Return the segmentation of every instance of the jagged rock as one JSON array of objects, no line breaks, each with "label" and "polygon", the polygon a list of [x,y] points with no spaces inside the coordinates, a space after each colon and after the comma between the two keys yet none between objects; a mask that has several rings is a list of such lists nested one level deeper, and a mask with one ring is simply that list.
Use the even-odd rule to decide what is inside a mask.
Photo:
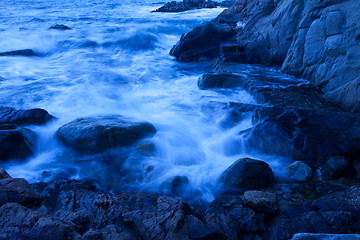
[{"label": "jagged rock", "polygon": [[204,74],[199,78],[198,83],[198,85],[199,89],[206,90],[204,89],[219,88],[230,88],[241,87],[243,84],[244,80],[241,80],[242,76],[238,75],[222,73],[206,73],[208,74]]},{"label": "jagged rock", "polygon": [[54,117],[49,114],[46,110],[42,109],[17,110],[14,108],[10,107],[6,107],[0,106],[0,124],[10,124],[29,125],[33,124],[37,125],[44,124],[54,118]]},{"label": "jagged rock", "polygon": [[103,116],[80,118],[66,124],[59,129],[56,134],[58,140],[66,146],[81,153],[89,154],[102,152],[112,148],[129,146],[147,137],[150,137],[155,134],[156,130],[153,125],[147,122],[139,122],[116,115],[106,115],[108,116]]},{"label": "jagged rock", "polygon": [[71,239],[80,239],[80,234],[76,231],[76,227],[72,224],[68,222],[62,221],[53,217],[52,216],[35,211],[22,206],[16,203],[5,203],[0,209],[0,239],[32,239],[45,240],[52,239],[56,240]]},{"label": "jagged rock", "polygon": [[71,28],[65,25],[61,24],[57,24],[52,26],[48,29],[66,30],[70,30]]},{"label": "jagged rock", "polygon": [[220,43],[227,40],[231,38],[235,33],[233,29],[227,25],[210,22],[205,22],[200,25],[196,27],[190,32],[182,36],[179,42],[171,49],[170,54],[176,57],[177,60],[186,62],[191,61],[205,59],[211,59],[219,56],[220,50]]},{"label": "jagged rock", "polygon": [[37,142],[37,138],[35,133],[31,130],[15,125],[9,124],[0,125],[0,161],[6,161],[12,159],[21,160],[25,159],[33,154],[36,147]]},{"label": "jagged rock", "polygon": [[41,195],[35,191],[32,187],[25,179],[19,178],[13,178],[2,168],[0,168],[0,206],[6,203],[11,202],[15,202],[30,207],[39,205],[43,199]]},{"label": "jagged rock", "polygon": [[268,164],[262,161],[248,158],[243,158],[238,160],[225,170],[220,177],[219,181],[227,187],[232,188],[238,188],[245,191],[250,190],[254,190],[269,187],[273,185],[275,181],[273,173],[271,169]]},{"label": "jagged rock", "polygon": [[347,158],[343,156],[335,156],[331,157],[327,160],[323,169],[323,173],[327,176],[334,179],[338,179],[342,177],[354,177],[358,174],[357,173],[355,168]]},{"label": "jagged rock", "polygon": [[278,203],[276,195],[272,193],[268,192],[252,190],[250,191],[246,191],[244,194],[244,199],[246,206],[250,207],[256,211],[267,213],[272,213],[278,210],[279,208],[279,203]]},{"label": "jagged rock", "polygon": [[288,179],[293,180],[300,182],[304,182],[310,180],[312,177],[312,169],[305,163],[301,161],[296,161],[288,167],[284,169],[282,173],[284,177]]},{"label": "jagged rock", "polygon": [[360,239],[360,235],[358,234],[322,234],[304,233],[297,233],[290,239],[293,240],[358,240]]},{"label": "jagged rock", "polygon": [[38,54],[37,54],[31,49],[22,49],[24,50],[19,50],[4,52],[0,53],[0,56],[38,56]]}]

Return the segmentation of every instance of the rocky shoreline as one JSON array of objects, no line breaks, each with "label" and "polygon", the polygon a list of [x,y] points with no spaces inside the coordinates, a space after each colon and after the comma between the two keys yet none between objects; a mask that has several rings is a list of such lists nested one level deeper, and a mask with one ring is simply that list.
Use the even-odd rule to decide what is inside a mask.
[{"label": "rocky shoreline", "polygon": [[[75,180],[63,175],[44,171],[43,176],[50,176],[49,181],[30,184],[24,179],[11,177],[4,169],[0,168],[0,239],[219,239],[270,240],[339,239],[360,239],[360,183],[358,178],[360,145],[360,114],[346,110],[357,110],[358,96],[356,90],[346,91],[358,80],[349,77],[358,74],[357,56],[359,44],[354,43],[354,33],[349,34],[350,26],[357,31],[357,25],[351,25],[358,15],[350,10],[350,4],[355,10],[359,3],[352,0],[302,1],[241,0],[210,22],[206,22],[182,37],[170,52],[180,61],[195,61],[212,59],[214,63],[212,71],[203,74],[198,81],[199,88],[203,90],[230,88],[243,88],[253,96],[259,104],[225,103],[213,102],[213,108],[230,110],[231,114],[224,120],[224,127],[237,124],[250,114],[252,118],[253,127],[238,134],[245,138],[245,146],[255,152],[291,158],[295,161],[280,173],[274,174],[269,165],[260,159],[240,158],[226,169],[217,181],[220,189],[212,202],[188,203],[178,197],[188,181],[180,176],[171,180],[169,195],[136,191],[104,191],[96,182]],[[146,139],[156,134],[156,129],[151,123],[129,119],[116,115],[82,117],[66,124],[57,131],[56,138],[64,147],[79,154],[96,154],[131,145],[151,153],[151,146],[147,145]],[[19,110],[8,107],[0,107],[0,162],[5,163],[14,159],[21,161],[33,155],[37,144],[37,136],[26,126],[44,124],[56,119],[43,109]],[[276,65],[283,71],[311,81],[306,81],[288,76],[282,80],[262,67],[247,68],[244,63]],[[4,56],[34,56],[27,50],[3,53]],[[345,91],[349,94],[340,99],[331,98],[331,94]],[[340,35],[348,41],[348,45],[337,48]],[[349,78],[346,82],[342,81],[344,76]]]}]

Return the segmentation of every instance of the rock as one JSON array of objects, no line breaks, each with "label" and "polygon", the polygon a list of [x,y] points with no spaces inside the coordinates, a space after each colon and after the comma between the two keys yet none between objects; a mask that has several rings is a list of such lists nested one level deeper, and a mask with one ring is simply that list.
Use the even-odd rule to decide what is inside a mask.
[{"label": "rock", "polygon": [[183,176],[176,176],[169,179],[168,179],[161,184],[161,187],[168,190],[171,194],[180,195],[182,194],[186,191],[189,186],[189,180],[187,177]]},{"label": "rock", "polygon": [[296,181],[300,182],[304,182],[310,180],[312,177],[312,169],[305,163],[300,161],[296,161],[288,167],[284,169],[282,173],[285,178]]},{"label": "rock", "polygon": [[327,176],[334,179],[338,179],[342,177],[355,177],[357,176],[357,172],[355,168],[346,157],[342,156],[334,156],[332,157],[331,157],[327,160],[323,169],[323,173]]},{"label": "rock", "polygon": [[358,234],[322,234],[304,233],[297,233],[290,239],[293,240],[358,240],[360,239],[360,235]]},{"label": "rock", "polygon": [[208,74],[204,74],[199,78],[198,83],[198,85],[199,89],[206,90],[204,89],[219,88],[230,88],[241,87],[243,84],[242,76],[238,75],[222,73],[212,74],[214,73],[206,73]]},{"label": "rock", "polygon": [[15,108],[7,107],[1,107],[0,105],[0,124],[9,124],[30,125],[39,125],[44,124],[53,119],[54,117],[47,112],[46,110],[42,109],[17,110]]},{"label": "rock", "polygon": [[57,24],[52,26],[48,29],[66,30],[70,30],[71,28],[65,25],[61,24]]},{"label": "rock", "polygon": [[181,12],[189,10],[205,8],[214,8],[220,5],[220,3],[209,0],[183,0],[182,2],[172,1],[167,3],[163,6],[152,12]]},{"label": "rock", "polygon": [[276,195],[272,193],[268,192],[252,190],[253,191],[246,191],[244,194],[244,199],[246,206],[247,206],[259,212],[270,213],[276,212],[279,208],[279,203],[278,203]]},{"label": "rock", "polygon": [[57,139],[66,146],[81,153],[88,154],[102,152],[112,148],[123,147],[129,146],[147,137],[150,137],[155,134],[156,130],[153,125],[147,122],[138,122],[116,115],[106,115],[108,116],[103,116],[80,118],[64,125],[56,133]]},{"label": "rock", "polygon": [[220,55],[220,43],[229,39],[234,36],[234,32],[232,28],[227,25],[210,22],[205,22],[200,25],[196,27],[190,32],[182,36],[179,42],[171,49],[170,54],[174,56],[177,60],[186,62],[204,59],[212,59]]},{"label": "rock", "polygon": [[18,126],[9,124],[0,125],[0,161],[6,161],[11,159],[22,160],[32,156],[36,148],[37,141],[37,137],[35,133],[28,129]]},{"label": "rock", "polygon": [[13,178],[7,174],[7,173],[4,169],[0,168],[1,175],[0,180],[0,206],[6,203],[11,202],[15,202],[25,206],[29,206],[30,207],[39,205],[43,199],[41,195],[35,191],[32,187],[25,179],[19,178]]},{"label": "rock", "polygon": [[238,160],[225,170],[220,177],[219,181],[227,187],[234,188],[238,188],[244,191],[250,190],[254,190],[269,187],[273,185],[275,181],[273,173],[271,169],[268,164],[262,161],[248,158],[243,158]]},{"label": "rock", "polygon": [[189,215],[188,217],[187,215],[187,224],[189,235],[189,239],[224,239],[224,236],[216,229],[201,221],[193,215]]},{"label": "rock", "polygon": [[[360,36],[360,13],[354,9],[360,9],[360,2],[356,0],[340,0],[319,1],[305,0],[283,1],[262,0],[258,1],[238,1],[231,7],[219,15],[212,23],[216,25],[222,24],[233,30],[236,35],[221,39],[220,43],[224,46],[222,54],[226,61],[246,63],[280,65],[283,72],[311,81],[324,92],[327,99],[341,104],[349,110],[354,111],[360,111],[359,99],[360,93],[359,89],[360,47],[358,43]],[[198,27],[182,37],[171,53],[180,61],[194,61],[202,57],[210,59],[220,57],[220,52],[217,46],[220,42],[211,40],[203,46],[195,44],[197,40],[192,36],[193,32],[198,32],[202,29],[211,32],[203,27]],[[211,39],[218,39],[224,34],[219,31],[212,31]],[[205,50],[211,48],[214,54],[210,54]]]},{"label": "rock", "polygon": [[[220,195],[213,201],[207,209],[204,219],[206,223],[217,229],[220,229],[224,232],[228,239],[246,239],[245,237],[250,233],[260,233],[265,230],[264,223],[264,219],[263,214],[257,214],[251,209],[245,206],[240,196]],[[248,239],[256,239],[256,237],[251,237]]]},{"label": "rock", "polygon": [[4,52],[0,53],[0,56],[38,56],[38,54],[37,54],[31,49],[22,49],[24,50],[19,50]]},{"label": "rock", "polygon": [[69,239],[77,239],[81,236],[76,230],[75,226],[68,222],[64,222],[49,215],[38,212],[19,205],[20,204],[14,203],[8,203],[0,207],[0,239],[32,239],[45,240],[52,239],[56,240]]},{"label": "rock", "polygon": [[280,240],[291,239],[295,233],[305,232],[318,233],[353,233],[354,231],[352,224],[353,219],[351,213],[347,212],[337,211],[330,211],[320,212],[313,211],[302,214],[300,217],[298,217],[291,219],[280,219],[276,220],[274,224],[270,229],[270,240]]}]

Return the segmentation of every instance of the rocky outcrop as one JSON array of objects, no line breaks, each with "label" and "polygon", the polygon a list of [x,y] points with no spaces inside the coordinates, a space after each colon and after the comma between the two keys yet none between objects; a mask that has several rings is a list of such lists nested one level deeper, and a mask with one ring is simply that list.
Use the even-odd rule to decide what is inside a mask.
[{"label": "rocky outcrop", "polygon": [[[183,37],[175,47],[176,51],[170,52],[179,60],[186,61],[199,59],[203,57],[210,58],[218,57],[222,52],[224,60],[236,61],[244,63],[255,63],[275,65],[280,65],[282,71],[298,77],[310,80],[325,93],[326,98],[339,103],[351,110],[360,111],[360,91],[358,87],[360,64],[360,13],[356,9],[360,9],[360,2],[356,0],[329,0],[325,1],[297,0],[282,0],[278,1],[268,0],[255,1],[251,0],[239,0],[232,7],[225,11],[212,21],[213,24],[227,26],[236,32],[236,37],[230,36],[220,39],[221,34],[213,31],[211,46],[207,43],[206,33],[194,41],[191,35],[197,32],[207,31],[205,26],[199,26]],[[214,51],[211,55],[197,51],[200,44],[191,44],[201,41]],[[196,57],[188,58],[180,57],[186,52],[190,51],[189,47],[181,47],[182,42],[187,42],[187,46],[191,46],[196,52]]]},{"label": "rocky outcrop", "polygon": [[0,53],[0,56],[38,56],[38,54],[37,54],[31,49],[24,49],[22,50],[17,50],[5,52]]},{"label": "rocky outcrop", "polygon": [[303,182],[307,181],[311,179],[313,175],[312,169],[305,163],[301,161],[296,161],[288,167],[284,169],[282,173],[284,177],[290,180],[301,182]]},{"label": "rocky outcrop", "polygon": [[10,107],[6,107],[0,106],[0,124],[8,124],[29,125],[39,125],[44,124],[53,119],[54,117],[47,112],[46,110],[42,109],[38,109],[18,110],[14,108]]},{"label": "rocky outcrop", "polygon": [[205,8],[215,8],[221,5],[220,3],[209,0],[184,0],[180,2],[174,1],[172,1],[165,4],[165,5],[154,11],[152,12],[181,12],[189,10]]},{"label": "rocky outcrop", "polygon": [[103,116],[80,118],[64,125],[56,133],[57,139],[66,146],[81,153],[89,154],[103,152],[111,148],[124,147],[129,146],[147,137],[150,137],[156,133],[154,126],[147,122],[139,122],[116,115],[106,115],[108,116]]}]

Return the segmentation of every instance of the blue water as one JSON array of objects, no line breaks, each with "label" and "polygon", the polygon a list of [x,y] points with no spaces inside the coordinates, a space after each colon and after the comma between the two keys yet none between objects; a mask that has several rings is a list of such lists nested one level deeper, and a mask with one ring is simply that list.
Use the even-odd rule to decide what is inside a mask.
[{"label": "blue water", "polygon": [[[31,182],[47,180],[41,173],[44,171],[63,172],[74,178],[95,180],[109,188],[120,189],[125,186],[136,187],[151,191],[168,192],[168,181],[177,176],[188,177],[189,183],[188,190],[206,200],[211,200],[220,174],[239,157],[247,156],[247,150],[243,148],[243,139],[238,133],[251,127],[251,114],[236,126],[224,128],[222,123],[229,113],[220,106],[210,108],[211,103],[217,102],[224,103],[233,102],[256,103],[252,96],[240,89],[223,91],[202,91],[197,88],[197,78],[208,69],[210,63],[178,63],[167,53],[181,36],[203,21],[216,17],[223,9],[206,9],[189,11],[184,13],[150,13],[164,3],[151,0],[57,0],[3,0],[0,9],[0,52],[30,48],[39,53],[40,57],[0,57],[0,105],[18,108],[44,108],[58,119],[44,126],[29,126],[39,135],[39,146],[35,156],[22,163],[12,163],[3,166],[15,177],[23,177]],[[158,130],[157,134],[149,140],[155,149],[154,155],[141,156],[133,149],[126,149],[105,155],[81,156],[71,153],[57,143],[54,134],[59,127],[75,118],[88,116],[95,114],[118,114],[151,122]],[[73,29],[64,31],[48,29],[55,24],[65,24]],[[275,168],[279,163],[276,159],[268,158],[269,163]]]}]

